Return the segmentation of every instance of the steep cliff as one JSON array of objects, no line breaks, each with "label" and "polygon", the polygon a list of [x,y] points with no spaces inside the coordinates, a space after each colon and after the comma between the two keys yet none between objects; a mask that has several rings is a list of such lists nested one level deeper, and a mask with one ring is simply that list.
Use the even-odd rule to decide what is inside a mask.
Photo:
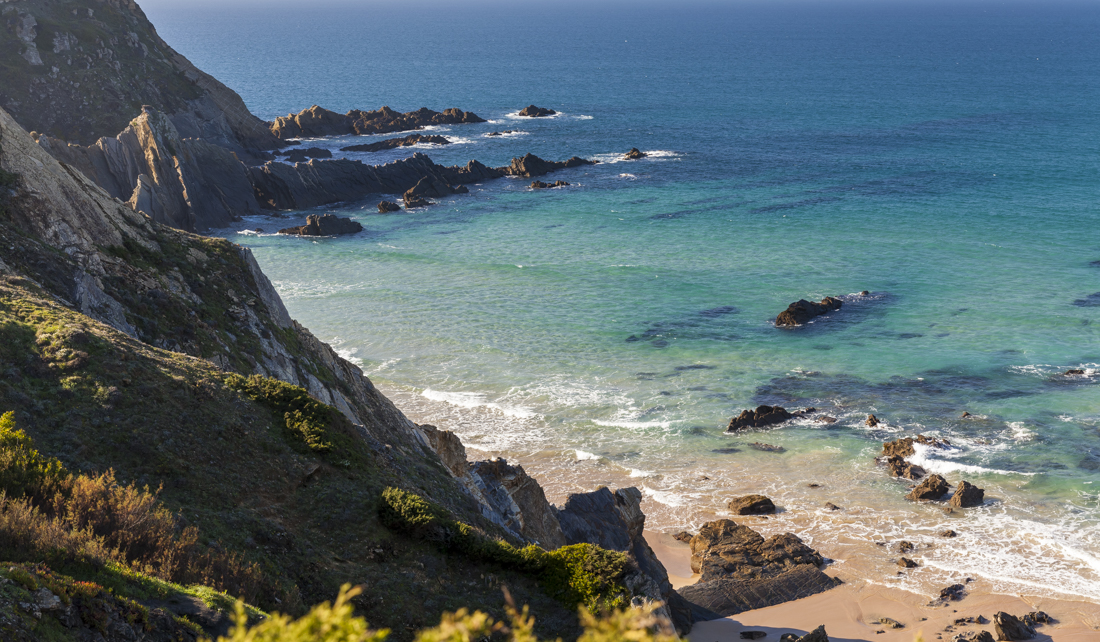
[{"label": "steep cliff", "polygon": [[147,105],[168,115],[183,138],[201,138],[236,151],[275,149],[281,145],[264,123],[251,114],[237,94],[197,68],[166,44],[135,2],[128,0],[6,0],[0,7],[0,105],[27,129],[88,146],[101,137],[116,136]]}]

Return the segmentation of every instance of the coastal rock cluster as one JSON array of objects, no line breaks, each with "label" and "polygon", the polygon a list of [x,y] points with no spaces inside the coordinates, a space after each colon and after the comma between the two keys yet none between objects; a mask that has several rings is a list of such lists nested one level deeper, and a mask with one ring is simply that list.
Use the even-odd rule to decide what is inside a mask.
[{"label": "coastal rock cluster", "polygon": [[[919,435],[914,438],[907,437],[883,443],[882,459],[888,471],[892,476],[921,481],[905,497],[911,501],[939,501],[950,491],[950,486],[944,478],[937,474],[928,475],[925,469],[903,459],[917,454],[913,444],[942,449],[950,446],[950,441]],[[949,507],[968,508],[980,506],[984,503],[984,490],[964,480],[959,482],[955,491],[948,501]]]},{"label": "coastal rock cluster", "polygon": [[322,215],[308,215],[307,224],[302,226],[280,229],[279,234],[310,236],[334,236],[358,233],[363,230],[362,225],[348,218],[344,218],[329,214]]},{"label": "coastal rock cluster", "polygon": [[270,124],[271,134],[280,139],[284,139],[377,134],[416,130],[432,125],[446,125],[487,122],[474,113],[455,108],[446,109],[441,113],[425,108],[404,113],[398,112],[386,106],[374,111],[352,110],[343,115],[315,105],[298,113],[278,118]]},{"label": "coastal rock cluster", "polygon": [[447,145],[452,142],[444,136],[436,135],[426,135],[413,134],[402,138],[396,138],[384,140],[376,143],[349,146],[341,148],[341,151],[348,152],[375,152],[393,149],[400,147],[411,146],[419,144],[428,144]]},{"label": "coastal rock cluster", "polygon": [[749,409],[743,410],[741,414],[731,419],[726,429],[727,434],[757,428],[762,428],[782,423],[800,417],[806,416],[816,412],[816,408],[807,408],[799,411],[791,412],[780,406],[760,405],[755,410]]}]

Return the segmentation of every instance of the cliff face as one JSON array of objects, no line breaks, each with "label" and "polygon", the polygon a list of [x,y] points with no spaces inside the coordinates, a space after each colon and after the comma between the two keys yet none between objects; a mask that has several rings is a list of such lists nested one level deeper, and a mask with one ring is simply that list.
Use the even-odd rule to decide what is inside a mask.
[{"label": "cliff face", "polygon": [[213,143],[236,150],[265,150],[280,146],[265,124],[250,113],[238,95],[210,76],[200,71],[163,41],[135,2],[124,0],[8,0],[0,5],[0,105],[26,128],[68,141],[89,145],[101,137],[117,135],[147,105],[168,115],[183,138],[204,138]]}]

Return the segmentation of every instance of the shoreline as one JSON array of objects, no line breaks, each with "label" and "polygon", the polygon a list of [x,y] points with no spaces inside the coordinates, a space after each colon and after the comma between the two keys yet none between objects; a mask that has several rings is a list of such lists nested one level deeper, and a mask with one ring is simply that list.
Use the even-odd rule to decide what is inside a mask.
[{"label": "shoreline", "polygon": [[[1034,611],[1045,611],[1055,622],[1037,627],[1034,640],[1061,642],[1094,642],[1100,638],[1100,604],[1044,597],[1009,595],[983,591],[980,581],[968,586],[969,594],[961,600],[930,607],[931,597],[896,588],[877,585],[827,568],[828,573],[841,578],[845,583],[831,590],[805,598],[716,620],[697,622],[688,636],[690,642],[720,642],[738,639],[741,631],[755,630],[767,633],[765,640],[778,640],[783,633],[805,634],[823,624],[832,641],[912,642],[922,635],[924,642],[951,640],[959,633],[985,630],[997,637],[991,620],[994,613],[1002,611],[1018,616]],[[693,583],[699,578],[690,574],[690,550],[687,544],[676,540],[669,534],[646,530],[644,536],[667,571],[675,589]],[[955,619],[980,616],[991,622],[987,624],[954,625]],[[877,622],[879,618],[891,618],[905,625],[902,629],[892,629]]]}]

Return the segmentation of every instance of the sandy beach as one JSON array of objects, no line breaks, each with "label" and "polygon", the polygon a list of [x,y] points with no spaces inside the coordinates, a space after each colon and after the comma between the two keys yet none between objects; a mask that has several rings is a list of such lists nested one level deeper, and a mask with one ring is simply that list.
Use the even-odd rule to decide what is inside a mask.
[{"label": "sandy beach", "polygon": [[[912,642],[920,637],[926,642],[952,639],[961,632],[986,630],[997,637],[991,621],[994,613],[1002,611],[1018,616],[1034,611],[1044,611],[1054,619],[1053,623],[1038,627],[1035,640],[1061,642],[1100,642],[1100,604],[1036,596],[996,594],[983,589],[983,583],[979,578],[967,586],[968,594],[964,599],[941,606],[932,604],[932,597],[875,584],[827,569],[828,574],[842,578],[845,584],[821,594],[775,606],[746,612],[718,620],[696,623],[689,637],[692,642],[722,642],[741,639],[739,632],[753,630],[766,632],[765,640],[778,640],[783,633],[804,634],[823,624],[831,641]],[[699,578],[691,573],[689,547],[668,534],[646,531],[645,538],[667,570],[675,588],[694,583]],[[955,620],[980,617],[990,623],[956,625]],[[889,618],[903,624],[904,628],[894,629],[879,623],[879,618]]]}]

